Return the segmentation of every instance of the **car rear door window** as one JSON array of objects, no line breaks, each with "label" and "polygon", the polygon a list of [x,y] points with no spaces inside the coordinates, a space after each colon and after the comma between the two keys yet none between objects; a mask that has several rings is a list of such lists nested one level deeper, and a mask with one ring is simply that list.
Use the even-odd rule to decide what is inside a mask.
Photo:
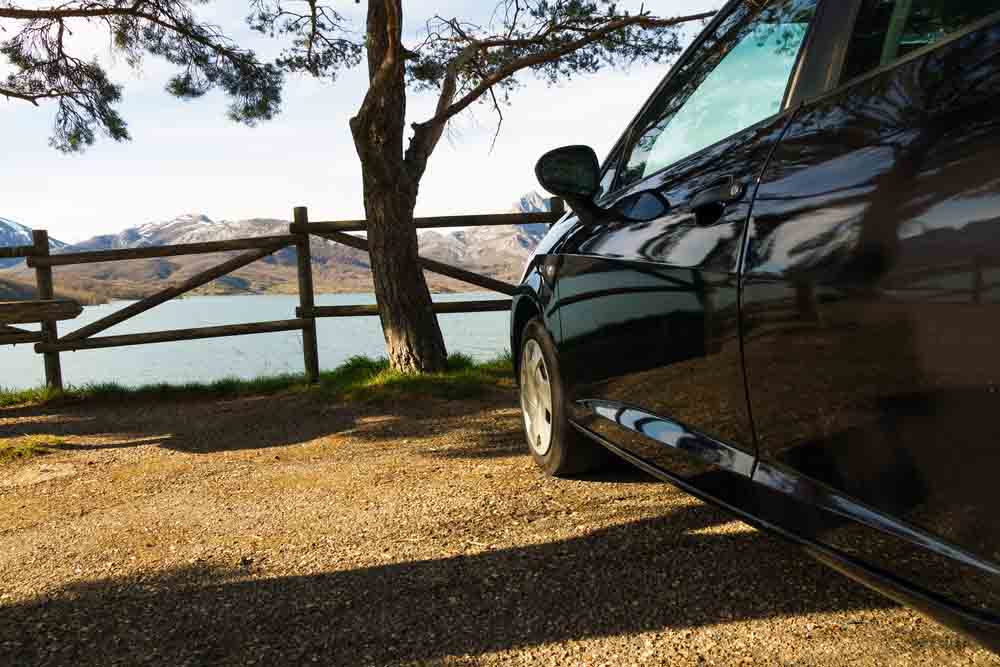
[{"label": "car rear door window", "polygon": [[995,12],[1000,11],[1000,0],[862,0],[841,81],[845,82],[879,67],[888,65],[916,50],[934,43]]},{"label": "car rear door window", "polygon": [[633,130],[634,141],[618,185],[627,186],[711,145],[780,112],[790,79],[816,9],[817,0],[746,0],[737,5],[685,62],[647,109]]}]

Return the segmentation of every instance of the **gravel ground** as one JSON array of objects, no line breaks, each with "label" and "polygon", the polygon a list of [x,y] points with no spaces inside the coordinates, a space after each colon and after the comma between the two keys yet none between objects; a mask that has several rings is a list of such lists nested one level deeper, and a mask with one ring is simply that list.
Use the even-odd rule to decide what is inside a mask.
[{"label": "gravel ground", "polygon": [[797,550],[665,485],[625,468],[577,481],[543,478],[524,454],[513,395],[500,393],[486,399],[463,402],[414,401],[405,405],[334,405],[308,395],[194,402],[98,404],[0,410],[0,438],[55,434],[64,442],[53,455],[0,468],[0,665],[99,664],[573,665],[1000,665],[1000,660],[946,629],[861,587],[802,556]]}]

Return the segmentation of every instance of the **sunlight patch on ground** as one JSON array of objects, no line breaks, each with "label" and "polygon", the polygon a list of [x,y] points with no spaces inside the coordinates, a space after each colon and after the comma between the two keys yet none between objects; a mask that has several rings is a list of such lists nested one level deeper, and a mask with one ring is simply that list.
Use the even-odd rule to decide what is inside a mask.
[{"label": "sunlight patch on ground", "polygon": [[738,520],[734,520],[727,523],[694,529],[685,532],[689,535],[731,535],[756,533],[758,531],[751,526]]},{"label": "sunlight patch on ground", "polygon": [[65,444],[62,439],[52,435],[42,434],[10,438],[0,441],[0,464],[23,461],[50,453],[56,448]]}]

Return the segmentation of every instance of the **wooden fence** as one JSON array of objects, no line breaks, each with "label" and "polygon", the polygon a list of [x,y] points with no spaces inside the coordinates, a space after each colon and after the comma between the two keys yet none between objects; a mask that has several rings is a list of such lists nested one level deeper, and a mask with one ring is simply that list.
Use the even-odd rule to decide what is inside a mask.
[{"label": "wooden fence", "polygon": [[[316,318],[378,315],[375,305],[315,306],[310,241],[312,234],[365,252],[369,250],[367,239],[346,233],[366,230],[365,220],[311,222],[306,207],[297,207],[287,235],[247,238],[219,241],[50,255],[47,231],[34,230],[32,245],[0,248],[0,258],[26,258],[29,267],[34,267],[38,293],[37,300],[0,303],[0,344],[35,343],[35,351],[44,356],[46,385],[60,390],[63,386],[60,358],[61,352],[287,331],[302,331],[304,370],[310,383],[319,380],[319,366]],[[293,319],[241,324],[116,335],[98,335],[112,327],[285,248],[295,246],[297,253],[299,305]],[[175,285],[170,286],[95,321],[60,336],[58,322],[75,318],[83,309],[73,301],[55,299],[53,267],[234,251],[246,251]],[[561,200],[553,199],[550,213],[453,216],[416,219],[416,228],[472,227],[555,223],[565,211]],[[509,296],[514,293],[514,285],[424,257],[418,258],[423,269]],[[511,299],[433,303],[436,313],[465,313],[509,310]],[[12,325],[41,322],[41,331],[29,331]]]}]

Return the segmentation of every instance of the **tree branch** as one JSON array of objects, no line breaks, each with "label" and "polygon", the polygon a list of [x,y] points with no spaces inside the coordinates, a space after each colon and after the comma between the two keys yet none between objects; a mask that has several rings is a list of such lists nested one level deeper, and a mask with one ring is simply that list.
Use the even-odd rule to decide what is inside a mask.
[{"label": "tree branch", "polygon": [[[655,28],[671,27],[687,22],[710,18],[716,12],[705,12],[697,14],[669,19],[658,19],[644,15],[620,18],[606,23],[601,27],[590,31],[582,38],[551,49],[519,58],[499,68],[487,77],[455,103],[446,105],[443,110],[439,109],[435,116],[420,125],[442,124],[464,110],[496,84],[527,68],[553,61],[600,41],[615,33],[630,27]],[[472,43],[478,49],[540,43],[546,33],[540,37],[523,40],[494,39]]]},{"label": "tree branch", "polygon": [[0,88],[0,95],[3,95],[4,97],[17,99],[29,102],[35,106],[39,106],[38,100],[60,97],[61,93],[44,93],[32,94],[19,92],[12,89]]},{"label": "tree branch", "polygon": [[0,45],[0,51],[15,71],[4,78],[1,96],[37,103],[42,100],[58,101],[52,145],[66,152],[78,151],[93,143],[98,127],[115,140],[129,139],[125,122],[114,108],[121,98],[121,87],[113,83],[98,61],[80,59],[67,52],[64,41],[73,20],[96,23],[111,35],[113,51],[123,53],[128,64],[138,68],[144,53],[160,56],[183,70],[170,79],[167,87],[170,94],[187,99],[198,97],[215,87],[223,88],[230,96],[229,118],[249,124],[272,117],[279,110],[282,75],[276,68],[260,63],[252,51],[241,49],[216,26],[199,22],[190,10],[191,0],[78,0],[43,9],[20,9],[5,0],[0,0],[0,18],[21,22],[20,30]]},{"label": "tree branch", "polygon": [[116,16],[134,16],[140,5],[144,4],[142,0],[138,0],[133,5],[120,7],[74,7],[66,6],[43,9],[24,9],[7,6],[0,6],[0,18],[6,18],[20,20],[50,20],[64,18],[98,18]]},{"label": "tree branch", "polygon": [[404,58],[401,41],[402,21],[400,0],[370,0],[367,23],[368,34],[369,86],[358,112],[349,122],[356,148],[364,167],[377,175],[378,180],[406,189],[406,175],[403,166],[403,133],[405,110]]},{"label": "tree branch", "polygon": [[[443,133],[445,122],[440,123],[431,123],[413,124],[414,134],[407,148],[405,160],[412,172],[416,174],[422,174],[426,167],[427,160],[437,145]],[[457,90],[459,72],[474,58],[478,50],[474,45],[469,45],[455,58],[448,64],[435,112],[435,117],[444,113],[454,97]]]},{"label": "tree branch", "polygon": [[[494,88],[502,87],[520,71],[557,61],[632,28],[651,30],[670,28],[689,22],[707,19],[715,15],[715,11],[668,18],[656,18],[644,12],[634,16],[598,17],[594,24],[581,23],[575,17],[561,17],[557,20],[538,20],[537,26],[516,36],[516,21],[523,9],[520,0],[514,0],[513,6],[508,6],[507,26],[501,33],[478,40],[471,35],[479,27],[438,16],[428,24],[428,38],[425,43],[450,43],[461,49],[447,61],[438,80],[440,88],[433,117],[423,122],[412,124],[413,133],[405,155],[406,166],[412,175],[419,179],[439,141],[449,120],[486,94],[490,94],[496,110],[501,110]],[[456,102],[462,81],[471,85]],[[517,51],[524,50],[530,53],[518,56]],[[435,77],[432,68],[427,79]],[[506,55],[516,56],[505,62]],[[492,64],[492,73],[487,69]]]}]

